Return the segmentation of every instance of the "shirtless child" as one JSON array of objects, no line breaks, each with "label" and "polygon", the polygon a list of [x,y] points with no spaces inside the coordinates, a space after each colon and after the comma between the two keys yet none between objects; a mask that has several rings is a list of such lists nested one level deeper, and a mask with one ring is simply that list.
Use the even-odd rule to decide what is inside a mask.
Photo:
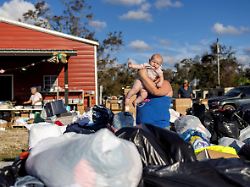
[{"label": "shirtless child", "polygon": [[[149,78],[156,83],[156,87],[160,88],[162,86],[164,79],[162,68],[163,60],[162,56],[159,54],[155,54],[149,59],[149,63],[139,64],[133,64],[130,62],[128,62],[128,66],[129,68],[138,70],[143,69],[147,69],[147,73]],[[147,90],[144,87],[142,83],[139,79],[136,79],[132,88],[128,93],[125,100],[125,111],[129,111],[129,102],[131,97],[135,95],[138,95],[134,103],[136,105],[142,102],[147,98],[148,94]]]}]

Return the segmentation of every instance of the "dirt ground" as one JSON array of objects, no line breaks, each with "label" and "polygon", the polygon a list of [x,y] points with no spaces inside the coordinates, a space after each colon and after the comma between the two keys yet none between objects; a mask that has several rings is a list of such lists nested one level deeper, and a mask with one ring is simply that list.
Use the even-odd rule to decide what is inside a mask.
[{"label": "dirt ground", "polygon": [[9,128],[4,131],[0,131],[0,161],[9,161],[13,160],[19,155],[22,150],[22,149],[27,150],[28,146],[28,130],[27,132],[26,128]]}]

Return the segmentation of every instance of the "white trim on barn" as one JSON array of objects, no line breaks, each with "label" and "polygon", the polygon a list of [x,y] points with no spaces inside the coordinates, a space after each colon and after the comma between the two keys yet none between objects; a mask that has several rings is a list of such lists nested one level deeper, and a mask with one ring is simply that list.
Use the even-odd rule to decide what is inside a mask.
[{"label": "white trim on barn", "polygon": [[95,90],[96,94],[95,92],[95,98],[96,102],[94,103],[99,104],[98,99],[99,92],[98,91],[98,81],[97,66],[97,46],[94,46],[94,57],[95,71]]},{"label": "white trim on barn", "polygon": [[61,32],[55,31],[32,25],[20,22],[19,21],[9,20],[2,17],[0,17],[0,22],[6,23],[22,27],[29,29],[35,30],[41,32],[53,35],[65,38],[78,41],[89,44],[96,46],[100,45],[99,44],[98,42],[91,40],[90,40],[83,38],[78,37],[67,34],[65,34]]}]

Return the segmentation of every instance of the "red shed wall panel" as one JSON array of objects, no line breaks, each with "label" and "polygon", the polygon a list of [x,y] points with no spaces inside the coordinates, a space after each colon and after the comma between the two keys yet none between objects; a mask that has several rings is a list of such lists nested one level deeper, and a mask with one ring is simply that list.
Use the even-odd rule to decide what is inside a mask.
[{"label": "red shed wall panel", "polygon": [[[77,50],[77,56],[71,56],[69,60],[69,69],[68,67],[69,75],[69,89],[73,90],[78,89],[82,89],[86,91],[95,91],[95,66],[94,61],[95,57],[93,45],[53,35],[15,25],[0,22],[0,48],[7,49],[37,49],[70,50]],[[62,69],[58,77],[59,86],[63,87],[64,77]]]}]

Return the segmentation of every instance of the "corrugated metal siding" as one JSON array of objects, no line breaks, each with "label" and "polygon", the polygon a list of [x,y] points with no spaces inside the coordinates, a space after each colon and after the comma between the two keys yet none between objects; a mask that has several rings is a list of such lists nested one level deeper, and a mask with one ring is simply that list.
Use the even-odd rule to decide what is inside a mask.
[{"label": "corrugated metal siding", "polygon": [[[70,57],[69,62],[69,89],[82,89],[86,91],[95,91],[95,80],[94,51],[94,46],[80,42],[56,36],[25,28],[5,23],[0,22],[0,48],[9,49],[46,49],[77,50],[77,56]],[[59,84],[63,88],[64,77],[62,68],[58,78]]]}]

